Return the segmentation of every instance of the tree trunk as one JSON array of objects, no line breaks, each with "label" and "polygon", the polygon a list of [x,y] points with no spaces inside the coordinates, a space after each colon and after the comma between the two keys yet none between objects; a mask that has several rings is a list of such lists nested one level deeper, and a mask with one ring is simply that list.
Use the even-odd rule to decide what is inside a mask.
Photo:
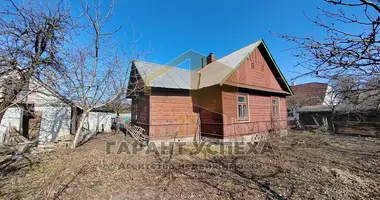
[{"label": "tree trunk", "polygon": [[83,113],[82,114],[79,119],[79,123],[77,127],[76,127],[77,129],[75,133],[75,135],[72,145],[72,147],[70,148],[75,149],[78,143],[79,137],[81,133],[81,130],[83,126],[85,120],[88,115],[89,112],[88,111]]},{"label": "tree trunk", "polygon": [[116,134],[119,133],[119,112],[117,111],[116,121],[115,128],[115,132]]},{"label": "tree trunk", "polygon": [[334,122],[335,110],[333,107],[331,117],[331,125],[332,133],[335,133],[336,131],[335,125]]},{"label": "tree trunk", "polygon": [[[6,111],[2,112],[0,114],[0,125],[1,123],[3,118]],[[0,110],[4,110],[6,108],[2,105],[0,105]]]},{"label": "tree trunk", "polygon": [[72,109],[71,124],[71,129],[70,134],[74,135],[76,132],[77,122],[76,124],[78,116],[77,107],[73,106],[72,105]]}]

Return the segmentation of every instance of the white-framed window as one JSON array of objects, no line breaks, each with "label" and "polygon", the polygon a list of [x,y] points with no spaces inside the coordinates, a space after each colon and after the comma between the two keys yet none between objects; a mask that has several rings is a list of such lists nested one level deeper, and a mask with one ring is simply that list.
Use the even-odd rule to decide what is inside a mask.
[{"label": "white-framed window", "polygon": [[272,117],[275,119],[279,119],[280,117],[279,101],[279,98],[277,97],[273,97],[271,102],[272,106]]},{"label": "white-framed window", "polygon": [[238,120],[246,121],[249,120],[249,116],[248,111],[249,107],[248,106],[248,98],[246,94],[238,94],[237,99],[237,114]]}]

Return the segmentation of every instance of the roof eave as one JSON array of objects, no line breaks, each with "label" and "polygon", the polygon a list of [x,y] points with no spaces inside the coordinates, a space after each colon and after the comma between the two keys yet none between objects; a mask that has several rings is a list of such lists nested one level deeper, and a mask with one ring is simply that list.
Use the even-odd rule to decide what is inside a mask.
[{"label": "roof eave", "polygon": [[266,92],[273,93],[281,94],[289,96],[292,95],[289,92],[277,90],[269,88],[248,85],[237,83],[227,81],[223,84],[225,85],[229,85],[230,86],[242,88],[249,89],[253,90]]}]

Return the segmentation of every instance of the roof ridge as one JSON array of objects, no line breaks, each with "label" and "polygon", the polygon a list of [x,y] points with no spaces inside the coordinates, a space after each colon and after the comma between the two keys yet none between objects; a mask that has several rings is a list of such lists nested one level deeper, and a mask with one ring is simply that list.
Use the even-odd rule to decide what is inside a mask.
[{"label": "roof ridge", "polygon": [[299,86],[311,84],[319,84],[328,85],[328,83],[318,82],[307,82],[309,83],[304,83],[293,85],[290,86],[294,87],[295,86]]},{"label": "roof ridge", "polygon": [[158,65],[162,67],[167,67],[172,68],[169,70],[176,69],[174,68],[187,71],[191,71],[199,73],[197,70],[194,70],[183,68],[176,66],[171,66],[163,64],[155,63],[151,62],[143,61],[142,61],[137,60],[133,62],[138,62],[142,63],[151,64]]},{"label": "roof ridge", "polygon": [[243,49],[244,49],[252,45],[256,44],[256,45],[260,43],[262,40],[263,39],[261,39],[256,41],[252,43],[250,43],[250,44],[236,50],[228,54],[223,57],[218,59],[217,61],[222,60],[222,59],[227,57],[231,55],[232,54],[236,53],[242,50]]}]

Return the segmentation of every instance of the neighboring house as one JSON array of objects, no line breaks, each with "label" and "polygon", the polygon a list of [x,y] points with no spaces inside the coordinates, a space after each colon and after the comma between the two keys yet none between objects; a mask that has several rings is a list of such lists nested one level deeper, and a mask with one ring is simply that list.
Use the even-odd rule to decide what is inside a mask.
[{"label": "neighboring house", "polygon": [[137,61],[133,63],[130,81],[130,88],[135,82],[145,87],[145,93],[131,95],[132,101],[132,124],[138,125],[144,128],[149,136],[150,141],[191,141],[200,136],[226,141],[245,141],[258,140],[267,136],[270,131],[275,131],[285,132],[287,128],[287,115],[286,96],[291,95],[292,92],[281,72],[272,57],[264,41],[261,40],[217,60],[213,53],[208,56],[206,65],[197,70],[190,70],[152,63]]},{"label": "neighboring house", "polygon": [[62,97],[58,95],[55,91],[48,87],[44,86],[36,79],[33,77],[25,90],[34,91],[27,94],[27,92],[23,90],[22,94],[27,96],[20,101],[12,107],[7,109],[0,125],[0,142],[3,141],[4,134],[8,128],[14,129],[27,138],[33,140],[37,140],[42,144],[52,142],[58,138],[68,136],[70,135],[71,115],[72,107],[69,102]]},{"label": "neighboring house", "polygon": [[331,111],[330,106],[335,104],[335,102],[331,86],[325,83],[312,82],[308,83],[296,85],[292,85],[291,88],[293,92],[293,96],[289,96],[287,99],[288,105],[289,120],[297,120],[303,125],[328,126],[331,122]]},{"label": "neighboring house", "polygon": [[303,106],[325,105],[331,105],[336,104],[336,98],[334,101],[333,90],[332,92],[332,87],[325,83],[314,82],[310,82],[312,83],[308,83],[295,85],[290,86],[293,92],[293,96],[292,97],[301,99],[304,102]]},{"label": "neighboring house", "polygon": [[[56,141],[58,139],[70,139],[70,135],[75,133],[75,126],[77,121],[73,111],[77,113],[81,113],[81,109],[73,106],[71,102],[60,95],[50,87],[43,84],[35,78],[31,78],[30,82],[27,87],[20,94],[18,98],[17,104],[7,109],[0,124],[0,143],[4,142],[4,135],[7,130],[10,129],[17,131],[25,137],[31,140],[38,140],[41,145]],[[113,113],[108,110],[97,109],[90,112],[83,126],[86,137],[88,137],[98,132],[106,131],[111,131],[111,117]]]}]

